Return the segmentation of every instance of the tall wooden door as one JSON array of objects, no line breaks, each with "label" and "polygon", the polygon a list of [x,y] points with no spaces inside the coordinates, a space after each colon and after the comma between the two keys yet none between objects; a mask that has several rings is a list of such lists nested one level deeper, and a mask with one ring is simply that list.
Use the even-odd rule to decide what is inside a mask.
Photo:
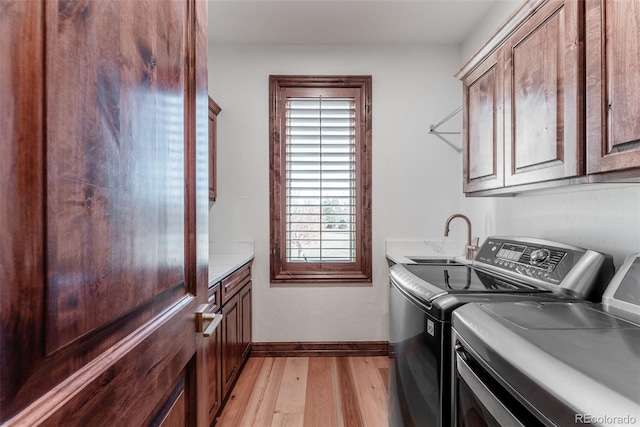
[{"label": "tall wooden door", "polygon": [[206,402],[206,339],[196,330],[194,313],[206,299],[208,250],[207,73],[207,11],[205,0],[115,1],[41,1],[3,0],[0,6],[0,137],[0,251],[1,332],[0,422],[10,425],[127,425],[208,425]]}]

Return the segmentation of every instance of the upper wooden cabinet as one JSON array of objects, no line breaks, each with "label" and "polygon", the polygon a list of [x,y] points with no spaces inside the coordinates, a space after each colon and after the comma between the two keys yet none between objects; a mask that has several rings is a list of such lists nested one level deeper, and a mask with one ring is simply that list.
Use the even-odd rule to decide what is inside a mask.
[{"label": "upper wooden cabinet", "polygon": [[464,190],[466,194],[483,195],[510,193],[570,184],[640,178],[640,32],[640,4],[634,1],[574,0],[526,0],[485,44],[455,75],[463,81],[463,139],[464,151],[463,160]]},{"label": "upper wooden cabinet", "polygon": [[[586,80],[587,174],[625,170],[640,167],[640,42],[640,3],[636,1],[604,1],[588,0],[586,4]],[[638,176],[637,172],[631,176]]]},{"label": "upper wooden cabinet", "polygon": [[583,52],[583,32],[579,23],[583,12],[583,2],[558,0],[544,1],[527,1],[475,56],[470,59],[456,75],[463,80],[463,135],[464,153],[463,157],[464,189],[466,193],[577,176],[584,173],[583,152],[579,142],[583,136],[583,122],[582,117],[583,99],[581,95]]},{"label": "upper wooden cabinet", "polygon": [[583,5],[581,1],[568,0],[564,1],[550,1],[545,4],[508,38],[503,47],[506,63],[504,80],[505,112],[504,122],[505,130],[504,148],[505,154],[505,185],[509,186],[577,176],[584,173],[583,158],[580,143],[583,139],[582,120],[583,98],[580,93],[583,82],[582,78],[583,38],[579,23]]},{"label": "upper wooden cabinet", "polygon": [[221,110],[221,107],[210,97],[208,98],[209,112],[209,128],[208,132],[209,142],[209,201],[216,201],[217,191],[217,181],[216,177],[217,161],[217,117]]},{"label": "upper wooden cabinet", "polygon": [[503,121],[504,117],[503,108],[503,80],[504,56],[502,51],[492,54],[486,59],[464,79],[464,100],[463,119],[464,123],[463,178],[464,191],[469,192],[499,188],[504,186],[503,168]]}]

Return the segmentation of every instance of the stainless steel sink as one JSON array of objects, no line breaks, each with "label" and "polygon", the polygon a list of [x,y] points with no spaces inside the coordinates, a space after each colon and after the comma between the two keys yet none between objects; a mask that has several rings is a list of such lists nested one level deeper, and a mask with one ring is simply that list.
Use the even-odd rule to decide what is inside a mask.
[{"label": "stainless steel sink", "polygon": [[442,258],[427,258],[411,257],[407,257],[412,261],[419,264],[442,265],[462,265],[464,264],[452,259]]}]

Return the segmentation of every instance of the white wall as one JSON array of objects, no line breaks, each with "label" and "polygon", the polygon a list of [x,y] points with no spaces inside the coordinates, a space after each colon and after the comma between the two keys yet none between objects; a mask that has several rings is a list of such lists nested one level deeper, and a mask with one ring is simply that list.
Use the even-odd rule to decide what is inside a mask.
[{"label": "white wall", "polygon": [[515,10],[522,2],[521,0],[498,0],[490,10],[486,14],[482,21],[470,32],[466,39],[461,45],[461,65],[476,52],[485,42],[505,21]]},{"label": "white wall", "polygon": [[[211,240],[254,240],[256,252],[254,267],[254,342],[388,340],[388,270],[384,255],[386,240],[441,238],[445,218],[453,212],[467,213],[473,221],[474,235],[528,235],[558,240],[612,253],[618,267],[627,253],[640,252],[640,185],[602,185],[532,193],[509,198],[463,198],[462,193],[462,167],[460,154],[427,132],[429,124],[437,122],[461,104],[461,84],[451,76],[514,9],[518,1],[504,0],[498,3],[461,46],[302,46],[296,45],[210,46],[209,92],[222,108],[219,118],[218,156],[218,200],[210,210]],[[369,286],[316,286],[278,287],[270,285],[268,257],[269,239],[268,74],[371,74],[373,78],[373,283]],[[458,115],[445,125],[441,130],[460,130],[462,118]],[[464,240],[465,227],[457,226],[452,231],[451,239]],[[448,136],[456,145],[461,145],[459,136]]]},{"label": "white wall", "polygon": [[[254,282],[254,342],[388,340],[388,270],[385,258],[385,240],[392,239],[441,238],[446,217],[459,210],[462,199],[461,157],[459,153],[427,132],[429,124],[437,122],[461,104],[460,83],[452,76],[459,65],[460,53],[456,46],[325,46],[273,45],[233,46],[211,45],[209,56],[209,93],[222,108],[218,121],[218,200],[210,210],[211,240],[255,240]],[[269,74],[364,74],[373,76],[373,284],[365,286],[314,286],[280,287],[270,285],[268,256],[269,240],[268,78]],[[461,120],[459,116],[443,126],[443,130],[460,130]],[[451,238],[461,240],[466,236],[463,226],[452,229]],[[459,135],[450,139],[461,146]]]}]

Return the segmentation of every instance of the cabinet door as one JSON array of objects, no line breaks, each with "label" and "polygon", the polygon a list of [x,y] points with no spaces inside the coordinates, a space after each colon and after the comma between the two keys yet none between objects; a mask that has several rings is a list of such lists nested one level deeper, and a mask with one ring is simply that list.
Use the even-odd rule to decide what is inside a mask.
[{"label": "cabinet door", "polygon": [[223,386],[222,388],[223,400],[226,398],[233,384],[239,368],[241,338],[241,310],[239,294],[235,294],[222,308],[223,319],[222,324],[222,374]]},{"label": "cabinet door", "polygon": [[505,81],[505,186],[576,176],[584,173],[582,143],[584,134],[582,130],[583,119],[582,74],[582,43],[583,37],[579,20],[584,6],[582,2],[572,0],[547,2],[540,10],[509,38],[505,45],[506,72]]},{"label": "cabinet door", "polygon": [[503,173],[503,87],[502,80],[503,76],[501,56],[502,52],[496,52],[483,61],[483,63],[466,78],[463,83],[464,90],[463,133],[463,192],[470,192],[498,188],[504,186]]},{"label": "cabinet door", "polygon": [[209,201],[215,201],[217,196],[217,117],[221,110],[218,104],[210,97],[208,98],[209,108],[209,128],[208,132],[209,144]]},{"label": "cabinet door", "polygon": [[[222,329],[222,324],[220,324],[209,338],[208,344],[207,367],[208,373],[207,378],[209,410],[209,423],[213,422],[221,407],[222,401],[222,339],[223,334]],[[213,313],[217,312],[221,313],[221,284],[219,283],[209,289],[209,296],[208,300],[209,308],[209,312]]]},{"label": "cabinet door", "polygon": [[209,411],[209,423],[213,422],[221,406],[222,400],[222,376],[221,372],[222,348],[222,327],[218,327],[215,331],[209,338],[208,361],[207,365],[208,369]]},{"label": "cabinet door", "polygon": [[252,333],[252,284],[250,281],[240,292],[241,318],[242,318],[241,329],[241,346],[240,365],[244,362],[248,355],[251,347]]},{"label": "cabinet door", "polygon": [[636,1],[607,1],[591,0],[586,2],[586,45],[587,59],[586,64],[587,86],[586,100],[587,104],[587,145],[588,149],[587,172],[592,173],[620,170],[640,167],[640,25],[640,3]]}]

